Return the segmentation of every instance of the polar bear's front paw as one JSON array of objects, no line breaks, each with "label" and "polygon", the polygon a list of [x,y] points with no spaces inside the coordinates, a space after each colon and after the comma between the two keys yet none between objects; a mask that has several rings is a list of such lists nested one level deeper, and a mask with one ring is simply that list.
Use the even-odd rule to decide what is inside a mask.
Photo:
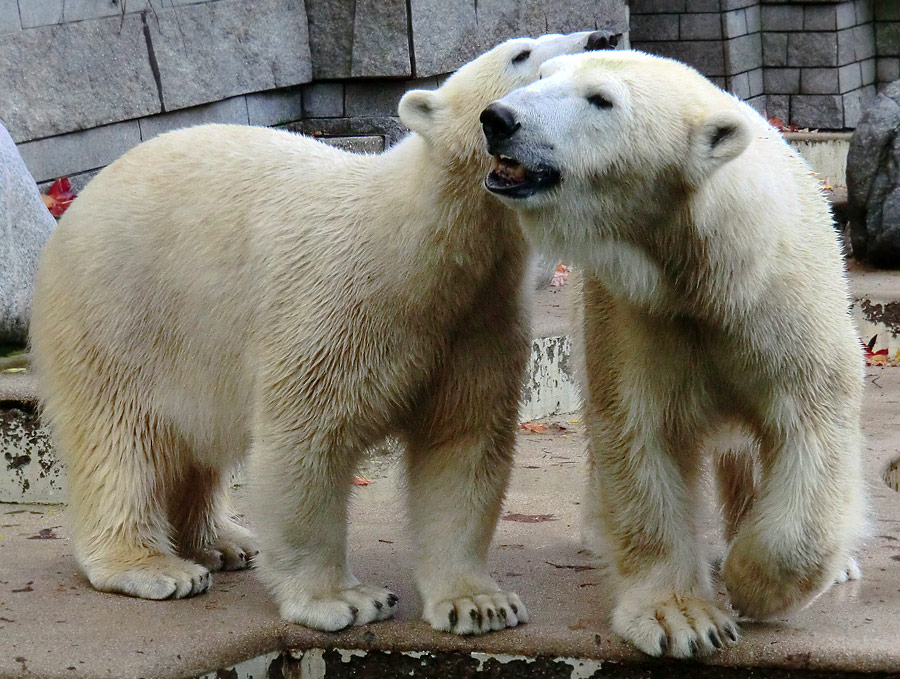
[{"label": "polar bear's front paw", "polygon": [[100,591],[120,593],[136,597],[156,600],[185,598],[206,592],[212,583],[209,570],[204,566],[179,558],[160,554],[142,558],[136,563],[130,563],[127,567],[119,568],[108,565],[101,566],[87,565],[85,570],[93,587]]},{"label": "polar bear's front paw", "polygon": [[740,630],[732,616],[717,601],[687,596],[683,597],[674,594],[652,602],[641,602],[623,601],[616,606],[613,615],[613,629],[643,652],[654,657],[666,655],[678,658],[693,657],[713,652],[738,641]]},{"label": "polar bear's front paw", "polygon": [[431,605],[426,605],[423,617],[434,629],[464,635],[482,634],[526,623],[528,619],[527,611],[519,596],[512,592],[495,592],[491,593],[438,601]]},{"label": "polar bear's front paw", "polygon": [[387,588],[379,588],[361,584],[340,590],[328,596],[318,596],[302,601],[294,601],[283,603],[280,608],[281,616],[289,621],[322,631],[337,631],[352,625],[361,625],[390,618],[395,614],[399,598]]}]

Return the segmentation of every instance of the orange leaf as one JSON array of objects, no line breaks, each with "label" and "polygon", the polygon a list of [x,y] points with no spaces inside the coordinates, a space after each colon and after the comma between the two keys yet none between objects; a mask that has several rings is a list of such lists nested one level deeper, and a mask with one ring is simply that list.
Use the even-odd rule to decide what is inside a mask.
[{"label": "orange leaf", "polygon": [[355,475],[353,480],[353,484],[359,486],[367,486],[373,483],[373,481],[359,476]]},{"label": "orange leaf", "polygon": [[544,433],[547,431],[547,427],[539,423],[527,422],[519,425],[519,428],[523,430],[528,433]]}]

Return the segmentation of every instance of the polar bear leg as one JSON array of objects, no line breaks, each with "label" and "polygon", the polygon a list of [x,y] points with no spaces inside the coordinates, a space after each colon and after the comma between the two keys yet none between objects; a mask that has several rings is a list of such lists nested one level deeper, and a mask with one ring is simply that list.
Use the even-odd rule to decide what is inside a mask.
[{"label": "polar bear leg", "polygon": [[78,407],[81,417],[54,417],[68,394],[58,393],[48,403],[56,444],[67,464],[70,476],[70,509],[76,558],[93,586],[100,591],[115,592],[148,599],[182,598],[205,592],[211,584],[209,570],[201,565],[178,557],[172,547],[171,528],[167,515],[170,480],[178,476],[183,462],[178,447],[156,417],[137,408],[136,400],[124,403],[113,397],[98,398],[90,407]]},{"label": "polar bear leg", "polygon": [[253,535],[235,519],[235,512],[230,503],[229,496],[230,474],[221,470],[197,464],[188,467],[179,480],[180,485],[172,495],[170,517],[179,554],[203,565],[212,571],[221,570],[239,570],[248,568],[257,552]]},{"label": "polar bear leg", "polygon": [[[260,577],[272,593],[282,616],[286,620],[324,631],[336,631],[353,624],[358,625],[389,618],[395,613],[398,597],[385,588],[363,585],[352,575],[347,562],[347,505],[359,454],[338,443],[339,438],[312,426],[284,429],[280,433],[258,434],[251,457],[255,490],[254,508],[260,541],[260,553],[257,558]],[[269,425],[262,425],[262,431],[272,431]]]},{"label": "polar bear leg", "polygon": [[[492,310],[487,302],[448,354],[441,380],[429,393],[429,400],[420,406],[415,424],[408,432],[407,450],[409,515],[417,553],[416,576],[424,606],[423,617],[434,629],[461,634],[480,634],[528,622],[528,611],[514,592],[503,591],[490,575],[486,559],[512,468],[519,395],[528,346],[520,327],[509,316],[508,311]],[[500,280],[490,299],[505,300],[514,293],[505,293]],[[505,274],[513,278],[515,270],[512,266]]]},{"label": "polar bear leg", "polygon": [[852,560],[852,547],[863,529],[864,513],[864,490],[858,451],[859,433],[844,424],[853,418],[820,412],[805,412],[815,402],[811,397],[795,403],[786,395],[779,410],[782,414],[794,412],[796,416],[786,416],[764,436],[760,451],[762,472],[757,499],[741,526],[725,561],[723,577],[733,604],[744,615],[761,620],[807,603],[841,577],[842,569],[848,580],[858,575],[858,567]]}]

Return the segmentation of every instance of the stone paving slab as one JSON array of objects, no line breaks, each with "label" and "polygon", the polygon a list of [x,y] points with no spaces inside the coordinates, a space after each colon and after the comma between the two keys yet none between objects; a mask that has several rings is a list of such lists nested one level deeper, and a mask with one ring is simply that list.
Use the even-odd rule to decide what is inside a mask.
[{"label": "stone paving slab", "polygon": [[[650,662],[616,638],[607,624],[611,605],[605,568],[579,549],[577,522],[584,457],[580,425],[560,417],[567,434],[520,435],[517,464],[503,514],[552,514],[553,520],[536,523],[501,520],[492,550],[492,569],[503,585],[519,592],[529,607],[532,622],[519,628],[478,638],[462,638],[436,633],[418,619],[420,604],[412,583],[410,542],[405,532],[399,466],[386,456],[363,470],[375,483],[356,490],[350,534],[351,563],[360,579],[391,586],[401,598],[398,619],[332,635],[283,623],[252,572],[216,574],[211,592],[190,600],[153,602],[94,592],[75,569],[61,507],[0,504],[0,678],[153,677],[164,679],[196,676],[258,657],[293,649],[284,667],[310,649],[342,649],[338,666],[371,663],[377,654],[412,676],[449,676],[428,672],[426,659],[450,652],[473,660],[465,677],[496,666],[487,659],[517,660],[512,673],[483,676],[753,676],[761,669],[769,676],[818,676],[810,672],[840,673],[859,672],[900,673],[900,495],[886,488],[881,474],[897,454],[900,419],[900,368],[870,368],[866,380],[865,411],[866,454],[873,514],[873,533],[859,559],[865,579],[833,587],[804,611],[767,624],[744,624],[745,638],[737,647],[698,663]],[[529,674],[529,658],[576,659],[583,665],[555,674]],[[335,674],[313,673],[315,652],[290,671],[269,676],[330,677]],[[714,552],[713,532],[708,525],[705,532]],[[355,676],[400,676],[388,672]],[[423,660],[409,670],[409,658]]]}]

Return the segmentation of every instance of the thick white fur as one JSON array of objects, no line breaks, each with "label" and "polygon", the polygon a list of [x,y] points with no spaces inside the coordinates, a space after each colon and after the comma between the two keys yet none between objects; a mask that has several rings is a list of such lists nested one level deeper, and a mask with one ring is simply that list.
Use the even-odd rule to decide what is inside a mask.
[{"label": "thick white fur", "polygon": [[[394,613],[396,598],[386,589],[361,585],[348,569],[346,551],[347,501],[360,452],[388,434],[397,433],[407,442],[410,511],[425,618],[436,628],[461,633],[487,632],[527,621],[527,611],[515,593],[501,591],[489,574],[485,560],[511,467],[517,406],[528,342],[518,293],[527,251],[515,216],[483,191],[480,184],[488,167],[477,116],[490,101],[535,79],[541,60],[584,49],[588,33],[508,41],[462,68],[438,90],[410,92],[400,104],[401,119],[416,132],[381,156],[354,155],[286,131],[215,124],[174,132],[142,144],[99,174],[73,204],[46,246],[36,284],[31,338],[39,386],[58,451],[69,466],[74,545],[79,564],[95,588],[153,599],[194,595],[208,588],[210,567],[244,568],[256,549],[249,533],[232,519],[226,495],[229,472],[248,450],[255,486],[254,517],[260,533],[259,571],[286,619],[327,631],[386,618]],[[526,48],[530,58],[512,62]]]},{"label": "thick white fur", "polygon": [[[706,560],[696,538],[696,494],[701,452],[724,427],[730,434],[719,448],[717,464],[730,548],[722,572],[732,604],[743,615],[762,619],[808,603],[837,579],[860,575],[850,555],[863,524],[864,492],[860,461],[859,415],[863,370],[857,335],[848,314],[848,296],[841,255],[827,204],[810,169],[757,113],[682,64],[639,53],[618,51],[557,58],[544,65],[543,80],[503,98],[522,127],[499,153],[560,169],[562,184],[547,193],[508,203],[519,208],[527,233],[546,248],[585,269],[583,337],[591,466],[585,512],[586,536],[604,542],[618,579],[613,627],[644,652],[682,657],[716,649],[738,636],[731,614],[715,597]],[[601,93],[612,105],[596,107],[586,99]]]}]

